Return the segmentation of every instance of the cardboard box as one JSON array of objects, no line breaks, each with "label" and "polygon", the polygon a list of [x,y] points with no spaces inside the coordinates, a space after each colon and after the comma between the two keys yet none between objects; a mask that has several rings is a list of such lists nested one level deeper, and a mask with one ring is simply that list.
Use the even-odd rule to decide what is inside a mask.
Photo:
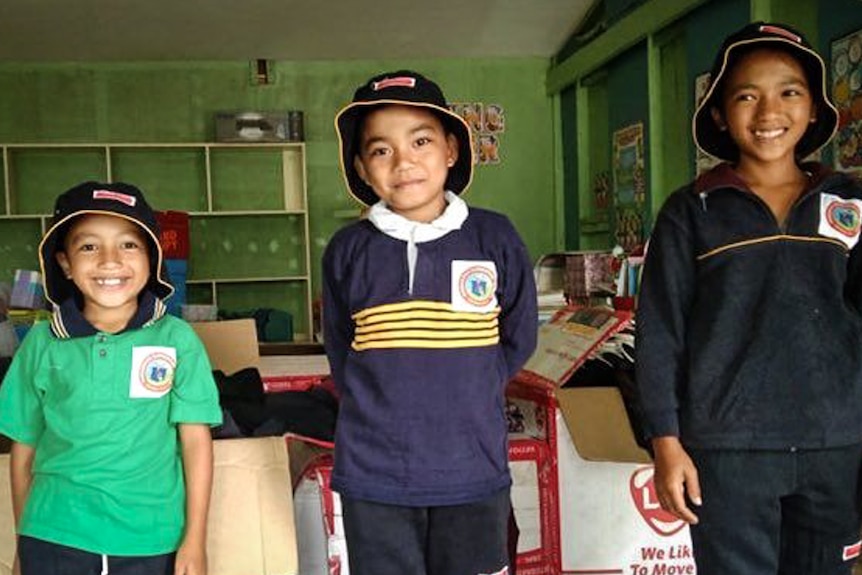
[{"label": "cardboard box", "polygon": [[551,410],[545,435],[557,479],[556,488],[539,486],[549,492],[541,500],[554,507],[558,517],[559,558],[556,573],[675,573],[693,575],[697,572],[692,555],[688,525],[659,508],[653,482],[653,468],[648,454],[637,445],[618,388],[565,388],[561,387],[600,344],[627,325],[630,314],[616,310],[569,307],[540,328],[537,350],[509,388],[509,395],[517,394],[536,403],[535,412],[544,406]]},{"label": "cardboard box", "polygon": [[[261,438],[225,440],[214,441],[214,466],[213,489],[209,515],[207,548],[210,575],[296,575],[298,563],[295,525],[288,456],[282,437]],[[0,458],[0,575],[10,575],[15,543],[9,479],[9,454],[2,454]]]},{"label": "cardboard box", "polygon": [[627,326],[632,316],[630,312],[619,311],[603,307],[570,306],[557,311],[551,320],[539,326],[537,348],[517,377],[521,381],[550,391],[563,386],[574,371],[579,368],[602,343]]},{"label": "cardboard box", "polygon": [[269,393],[296,391],[306,391],[317,385],[321,385],[330,375],[330,369],[327,356],[322,354],[300,355],[261,356],[259,360],[259,369],[264,386],[264,390]]},{"label": "cardboard box", "polygon": [[282,437],[255,438],[218,440],[214,442],[214,479],[208,526],[209,574],[214,575],[294,575],[298,573],[298,558],[288,454]]},{"label": "cardboard box", "polygon": [[[561,573],[603,572],[630,573],[673,573],[692,575],[696,573],[687,524],[659,508],[653,481],[653,467],[647,453],[638,447],[629,427],[619,427],[619,419],[626,416],[619,391],[614,388],[576,388],[557,390],[560,407],[556,419],[558,472],[560,492]],[[591,436],[585,437],[579,433],[586,428],[591,429]],[[579,423],[573,427],[569,424],[573,420]]]},{"label": "cardboard box", "polygon": [[11,575],[13,562],[15,554],[15,545],[16,539],[11,499],[11,489],[9,471],[9,454],[0,454],[0,575]]},{"label": "cardboard box", "polygon": [[256,328],[254,319],[245,319],[203,322],[192,322],[191,325],[205,346],[213,370],[219,370],[228,375],[233,374],[242,369],[250,367],[258,367],[260,359]]}]

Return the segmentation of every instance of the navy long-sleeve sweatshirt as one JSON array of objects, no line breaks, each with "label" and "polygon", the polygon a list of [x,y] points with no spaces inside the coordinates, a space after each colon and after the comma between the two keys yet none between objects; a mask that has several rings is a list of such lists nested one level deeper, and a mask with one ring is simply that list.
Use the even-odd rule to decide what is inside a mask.
[{"label": "navy long-sleeve sweatshirt", "polygon": [[723,163],[670,197],[659,213],[649,245],[637,315],[637,380],[647,432],[650,436],[678,435],[689,447],[747,449],[821,448],[862,441],[862,254],[859,242],[862,219],[862,188],[857,181],[816,164],[804,165],[810,176],[809,186],[792,207],[785,221],[779,224],[769,208]]},{"label": "navy long-sleeve sweatshirt", "polygon": [[461,225],[433,240],[415,244],[415,260],[408,262],[407,242],[382,232],[366,219],[340,230],[329,243],[323,260],[325,345],[341,400],[335,443],[334,489],[349,497],[399,505],[422,506],[459,504],[480,500],[509,485],[504,392],[507,382],[535,350],[537,321],[536,296],[531,264],[522,242],[507,217],[472,207]]}]

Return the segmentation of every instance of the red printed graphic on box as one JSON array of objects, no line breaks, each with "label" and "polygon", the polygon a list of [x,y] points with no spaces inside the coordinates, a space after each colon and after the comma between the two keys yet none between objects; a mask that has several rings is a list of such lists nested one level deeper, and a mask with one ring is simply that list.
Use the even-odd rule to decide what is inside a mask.
[{"label": "red printed graphic on box", "polygon": [[696,571],[690,541],[680,541],[676,535],[686,526],[685,522],[661,508],[656,495],[654,481],[654,469],[651,465],[634,470],[630,480],[630,490],[634,504],[644,521],[654,532],[667,541],[667,543],[645,544],[640,547],[638,557],[630,563],[625,572],[633,575],[694,575]]},{"label": "red printed graphic on box", "polygon": [[684,528],[685,522],[661,508],[656,494],[654,482],[654,469],[651,465],[637,470],[631,475],[630,486],[631,494],[636,507],[640,514],[648,525],[658,534],[662,536],[670,536]]}]

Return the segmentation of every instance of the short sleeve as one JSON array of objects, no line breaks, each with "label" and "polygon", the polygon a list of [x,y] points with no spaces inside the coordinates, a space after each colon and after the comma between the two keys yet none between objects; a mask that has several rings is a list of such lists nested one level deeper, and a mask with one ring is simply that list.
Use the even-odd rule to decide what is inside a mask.
[{"label": "short sleeve", "polygon": [[218,425],[222,423],[222,413],[219,403],[219,398],[210,363],[203,345],[189,325],[182,345],[177,347],[178,353],[174,384],[171,391],[170,422],[174,424],[191,423]]},{"label": "short sleeve", "polygon": [[29,445],[36,445],[45,429],[42,398],[37,382],[44,337],[42,328],[34,327],[18,349],[0,387],[0,432],[15,441]]}]

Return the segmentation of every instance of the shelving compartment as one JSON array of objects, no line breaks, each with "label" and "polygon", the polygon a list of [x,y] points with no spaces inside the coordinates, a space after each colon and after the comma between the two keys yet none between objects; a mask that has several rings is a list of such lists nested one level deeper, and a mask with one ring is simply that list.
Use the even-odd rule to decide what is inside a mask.
[{"label": "shelving compartment", "polygon": [[206,179],[206,160],[203,146],[153,146],[149,147],[135,146],[116,146],[111,148],[111,180],[117,182],[126,182],[140,188],[153,208],[158,210],[203,211],[208,210]]},{"label": "shelving compartment", "polygon": [[293,322],[293,340],[300,341],[308,339],[309,326],[307,322],[307,282],[296,281],[248,282],[227,283],[220,283],[216,285],[216,300],[220,310],[239,312],[251,312],[256,309],[269,308],[287,311],[291,314]]},{"label": "shelving compartment", "polygon": [[191,252],[189,260],[189,280],[214,280],[282,278],[306,277],[307,263],[305,259],[305,237],[302,216],[293,214],[205,215],[198,214],[190,219]]},{"label": "shelving compartment", "polygon": [[55,199],[59,194],[80,183],[88,180],[103,181],[107,178],[107,161],[105,149],[101,147],[11,147],[7,148],[10,193],[8,211],[14,215],[42,215],[51,213]]},{"label": "shelving compartment", "polygon": [[271,147],[213,146],[209,148],[212,196],[212,210],[217,211],[300,211],[305,210],[302,147],[298,145],[294,147]]},{"label": "shelving compartment", "polygon": [[22,218],[20,219],[7,219],[2,222],[2,234],[0,234],[0,281],[10,282],[14,276],[15,269],[39,270],[38,248],[42,234],[41,220],[37,218]]}]

